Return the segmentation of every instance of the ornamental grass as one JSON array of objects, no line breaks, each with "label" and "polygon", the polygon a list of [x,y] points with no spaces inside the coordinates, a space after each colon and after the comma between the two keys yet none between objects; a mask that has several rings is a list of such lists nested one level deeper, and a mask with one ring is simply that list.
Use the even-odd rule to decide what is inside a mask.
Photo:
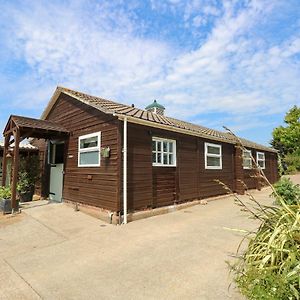
[{"label": "ornamental grass", "polygon": [[[263,171],[257,166],[255,160],[252,158],[254,165],[258,171],[260,178],[266,182],[272,189],[272,193],[276,198],[276,204],[270,206],[259,203],[251,193],[246,192],[251,204],[245,203],[238,195],[234,194],[235,202],[254,219],[258,221],[259,225],[257,229],[252,231],[237,230],[245,234],[237,250],[235,264],[229,264],[234,274],[235,281],[241,292],[249,299],[269,299],[271,300],[300,299],[300,207],[299,203],[292,205],[286,204],[290,202],[278,194],[275,188],[270,184]],[[242,251],[241,245],[247,242],[246,249]],[[225,185],[219,182],[225,189],[230,190]],[[240,142],[243,151],[245,149]]]}]

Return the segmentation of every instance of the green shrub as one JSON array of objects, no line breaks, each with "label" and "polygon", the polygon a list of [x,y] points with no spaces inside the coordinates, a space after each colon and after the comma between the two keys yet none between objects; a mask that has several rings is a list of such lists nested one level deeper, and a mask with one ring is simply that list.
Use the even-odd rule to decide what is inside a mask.
[{"label": "green shrub", "polygon": [[252,217],[260,221],[260,225],[257,230],[247,232],[244,239],[249,241],[247,248],[242,254],[237,256],[238,260],[235,264],[230,265],[235,274],[235,280],[242,293],[250,299],[290,299],[300,299],[300,205],[287,205],[278,194],[277,196],[280,206],[263,206],[250,195],[250,199],[256,204],[254,205],[245,204],[235,195],[237,202],[252,215]]},{"label": "green shrub", "polygon": [[284,202],[289,205],[295,205],[300,204],[300,186],[292,183],[292,181],[288,178],[281,178],[278,182],[274,184],[274,188],[276,192],[276,193],[272,192],[272,196],[276,198],[276,203],[280,205],[280,199],[278,199],[278,196],[281,197]]},{"label": "green shrub", "polygon": [[38,181],[40,174],[40,167],[39,158],[36,154],[31,156],[27,157],[21,159],[20,162],[18,178],[18,182],[17,189],[20,193],[26,192],[32,189],[37,181]]},{"label": "green shrub", "polygon": [[254,267],[249,269],[246,273],[236,278],[237,285],[241,291],[248,299],[253,300],[287,300],[291,299],[290,295],[290,290],[289,283],[285,276],[269,270],[261,270]]},{"label": "green shrub", "polygon": [[10,187],[0,187],[0,199],[10,199],[11,197],[11,191]]},{"label": "green shrub", "polygon": [[284,158],[284,161],[287,166],[287,173],[292,174],[290,173],[295,173],[300,171],[300,149],[299,149],[292,153],[288,153]]}]

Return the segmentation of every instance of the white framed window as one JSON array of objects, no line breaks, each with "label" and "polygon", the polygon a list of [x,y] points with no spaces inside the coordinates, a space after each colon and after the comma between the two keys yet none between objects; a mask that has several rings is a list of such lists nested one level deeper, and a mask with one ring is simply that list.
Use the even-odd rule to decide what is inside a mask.
[{"label": "white framed window", "polygon": [[252,154],[251,150],[244,150],[243,153],[243,169],[252,169],[252,160],[251,156]]},{"label": "white framed window", "polygon": [[208,169],[222,169],[222,146],[218,144],[206,143],[205,144],[205,168]]},{"label": "white framed window", "polygon": [[257,152],[256,158],[257,164],[261,169],[265,169],[265,153],[261,152]]},{"label": "white framed window", "polygon": [[153,137],[152,140],[152,165],[155,166],[166,166],[175,167],[176,165],[176,140],[167,139],[155,137]]},{"label": "white framed window", "polygon": [[101,132],[97,132],[95,133],[89,134],[82,136],[79,137],[78,142],[78,167],[99,167],[100,165],[100,160],[101,138]]}]

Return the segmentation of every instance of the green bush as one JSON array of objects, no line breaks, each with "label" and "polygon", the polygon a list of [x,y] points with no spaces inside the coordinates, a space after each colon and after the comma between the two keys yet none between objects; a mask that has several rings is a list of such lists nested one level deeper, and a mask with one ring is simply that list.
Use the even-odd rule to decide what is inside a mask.
[{"label": "green bush", "polygon": [[284,202],[289,205],[295,205],[300,204],[300,186],[292,183],[292,181],[288,178],[283,178],[278,181],[278,182],[274,184],[274,188],[276,192],[276,193],[272,192],[272,196],[276,198],[276,203],[279,204],[281,203],[280,199],[277,198],[281,197]]},{"label": "green bush", "polygon": [[11,197],[11,191],[10,187],[0,187],[0,199],[10,199]]}]

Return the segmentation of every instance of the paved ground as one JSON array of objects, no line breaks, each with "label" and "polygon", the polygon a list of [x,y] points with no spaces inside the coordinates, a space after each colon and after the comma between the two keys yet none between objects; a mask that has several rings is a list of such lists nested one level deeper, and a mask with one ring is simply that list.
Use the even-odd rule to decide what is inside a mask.
[{"label": "paved ground", "polygon": [[[236,251],[241,235],[223,228],[252,228],[256,225],[234,204],[232,198],[227,198],[168,214],[130,223],[125,226],[109,225],[64,205],[42,202],[40,206],[23,210],[23,214],[13,217],[0,217],[0,299],[136,299],[242,299],[233,287],[227,291],[230,282],[228,270],[225,261],[232,259],[230,255]],[[256,198],[264,202],[272,202],[268,199],[269,189],[265,189],[261,192],[255,192]]]}]

